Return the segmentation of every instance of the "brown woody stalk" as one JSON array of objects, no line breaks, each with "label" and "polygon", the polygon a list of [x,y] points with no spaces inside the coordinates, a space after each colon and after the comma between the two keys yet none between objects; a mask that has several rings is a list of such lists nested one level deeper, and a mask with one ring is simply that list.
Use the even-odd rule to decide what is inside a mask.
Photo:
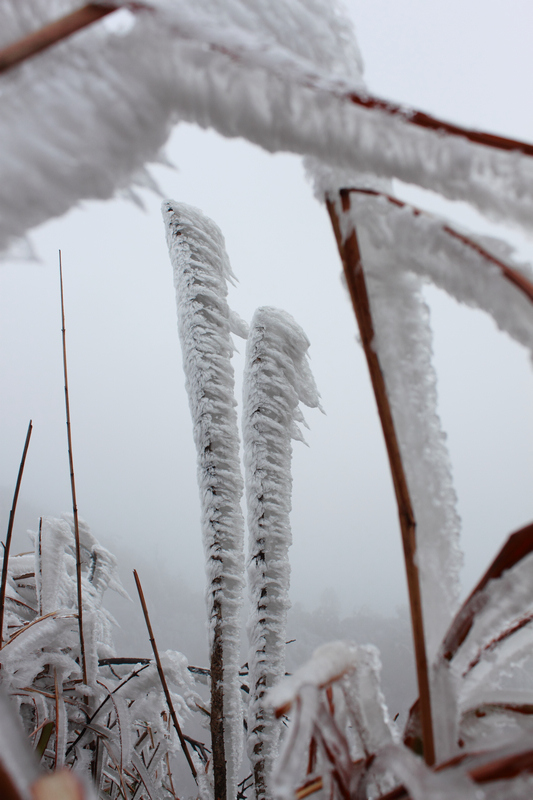
[{"label": "brown woody stalk", "polygon": [[67,365],[65,319],[61,250],[59,252],[59,260],[60,282],[62,328],[62,340],[66,418],[68,449],[73,514],[76,556],[76,574],[77,590],[78,624],[80,644],[80,657],[84,684],[87,685],[87,674],[83,622],[83,607],[81,561],[81,552],[79,532],[79,526],[72,447],[70,411]]},{"label": "brown woody stalk", "polygon": [[84,6],[63,17],[48,24],[40,29],[13,43],[0,51],[0,74],[66,38],[116,10],[116,7],[100,5],[91,3]]},{"label": "brown woody stalk", "polygon": [[227,794],[227,779],[225,749],[224,728],[224,658],[222,628],[222,605],[220,597],[216,595],[213,601],[212,611],[215,621],[210,661],[211,703],[210,726],[213,763],[214,791],[216,800],[226,800]]},{"label": "brown woody stalk", "polygon": [[24,468],[32,431],[32,421],[30,420],[18,473],[9,519],[3,558],[2,574],[0,590],[0,650],[3,645],[3,629],[6,591],[7,586],[8,564],[16,509]]},{"label": "brown woody stalk", "polygon": [[194,778],[197,783],[197,773],[188,748],[187,743],[182,732],[174,707],[164,672],[162,666],[149,615],[140,580],[137,571],[133,570],[134,577],[145,620],[158,672],[172,720],[180,741],[180,743]]},{"label": "brown woody stalk", "polygon": [[[334,201],[327,198],[327,207],[330,216],[356,317],[373,387],[388,454],[398,508],[407,578],[413,634],[419,694],[424,756],[426,764],[433,765],[435,757],[428,668],[423,625],[423,616],[418,568],[415,561],[416,549],[416,524],[392,413],[383,373],[373,342],[374,332],[372,316],[355,226],[347,239],[343,238]],[[346,212],[350,207],[350,192],[341,190],[342,209]]]}]

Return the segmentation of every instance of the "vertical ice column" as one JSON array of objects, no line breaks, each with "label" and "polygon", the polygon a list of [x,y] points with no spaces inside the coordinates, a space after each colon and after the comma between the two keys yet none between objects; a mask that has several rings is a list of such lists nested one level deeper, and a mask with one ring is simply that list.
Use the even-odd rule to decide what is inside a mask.
[{"label": "vertical ice column", "polygon": [[307,361],[308,339],[290,315],[277,309],[264,307],[255,312],[247,345],[244,385],[243,430],[245,473],[249,536],[249,562],[248,571],[251,612],[248,625],[249,645],[249,669],[248,752],[252,767],[257,800],[271,797],[269,780],[279,738],[279,723],[265,704],[264,694],[284,675],[285,624],[289,603],[288,595],[290,572],[288,554],[291,538],[289,515],[291,508],[291,437],[304,441],[297,423],[304,421],[298,403],[319,408],[319,396]]},{"label": "vertical ice column", "polygon": [[[233,278],[222,235],[216,225],[193,207],[168,201],[162,205],[176,290],[179,333],[197,453],[197,473],[201,503],[202,527],[207,576],[207,603],[210,627],[211,671],[211,728],[216,799],[236,798],[236,784],[242,749],[242,710],[239,676],[240,613],[244,580],[243,534],[244,522],[240,506],[243,484],[239,456],[239,439],[234,394],[234,374],[231,362],[233,347],[231,331],[246,337],[246,326],[230,311],[227,301],[227,281]],[[224,776],[224,761],[227,766],[227,782]]]}]

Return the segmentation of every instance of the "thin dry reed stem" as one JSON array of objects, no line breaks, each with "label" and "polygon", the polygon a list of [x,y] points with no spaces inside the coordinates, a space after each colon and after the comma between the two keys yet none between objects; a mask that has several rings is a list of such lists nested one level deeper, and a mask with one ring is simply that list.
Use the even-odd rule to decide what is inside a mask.
[{"label": "thin dry reed stem", "polygon": [[72,445],[70,409],[68,382],[64,300],[62,264],[61,251],[59,251],[60,288],[61,300],[62,339],[66,419],[70,476],[76,555],[76,571],[78,618],[78,624],[80,643],[80,657],[84,684],[87,685],[87,674],[85,648],[83,624],[83,607],[81,561],[81,549],[80,545],[78,511],[77,504]]},{"label": "thin dry reed stem", "polygon": [[187,743],[184,737],[176,714],[162,666],[149,615],[140,580],[137,571],[133,570],[134,577],[145,620],[158,672],[164,692],[166,700],[172,720],[180,741],[180,743],[194,778],[197,782],[197,773],[188,748]]},{"label": "thin dry reed stem", "polygon": [[[334,202],[327,197],[327,207],[330,216],[356,317],[373,387],[386,445],[393,480],[399,515],[408,587],[420,702],[420,711],[425,762],[430,766],[435,762],[435,756],[428,668],[423,623],[423,615],[419,575],[416,560],[416,523],[385,381],[377,353],[374,348],[374,326],[355,226],[346,240],[342,235],[339,220]],[[350,196],[348,192],[341,191],[342,211],[347,212],[350,207]]]},{"label": "thin dry reed stem", "polygon": [[33,427],[30,419],[18,473],[17,480],[10,512],[3,557],[2,576],[0,590],[0,650],[3,645],[3,630],[6,590],[7,586],[8,564],[15,516],[17,503],[29,445]]}]

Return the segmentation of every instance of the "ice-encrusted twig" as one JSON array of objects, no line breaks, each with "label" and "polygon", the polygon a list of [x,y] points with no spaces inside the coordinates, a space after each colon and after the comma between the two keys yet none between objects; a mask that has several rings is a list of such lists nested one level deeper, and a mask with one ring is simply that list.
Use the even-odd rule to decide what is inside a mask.
[{"label": "ice-encrusted twig", "polygon": [[284,674],[285,625],[289,602],[288,596],[290,571],[288,553],[291,542],[290,514],[292,485],[291,470],[292,449],[291,438],[303,439],[297,423],[304,421],[299,406],[300,402],[311,407],[319,407],[319,397],[307,358],[309,342],[304,332],[287,312],[263,306],[254,313],[247,345],[243,397],[243,437],[249,537],[249,559],[248,574],[251,609],[248,630],[250,647],[248,661],[249,665],[248,752],[252,767],[257,800],[271,796],[268,780],[277,750],[280,725],[265,706],[264,695]]},{"label": "ice-encrusted twig", "polygon": [[234,374],[231,362],[233,351],[231,331],[246,337],[247,327],[230,311],[227,301],[227,281],[233,278],[221,231],[214,223],[193,207],[168,201],[163,206],[169,250],[174,272],[180,338],[197,454],[197,474],[201,500],[202,526],[208,585],[207,601],[210,628],[211,722],[215,792],[216,800],[234,799],[242,745],[242,708],[239,677],[240,611],[242,600],[244,561],[243,546],[244,522],[240,505],[243,487],[239,455],[239,438],[234,393]]},{"label": "ice-encrusted twig", "polygon": [[[374,345],[374,328],[357,235],[353,225],[346,239],[343,235],[334,199],[327,198],[327,204],[357,321],[374,391],[385,440],[393,481],[398,508],[405,562],[412,622],[424,748],[424,758],[428,764],[434,763],[435,757],[428,664],[425,640],[419,571],[416,559],[416,522],[389,398],[380,361]],[[343,194],[341,198],[342,209],[345,213],[350,207],[350,194]]]},{"label": "ice-encrusted twig", "polygon": [[17,478],[9,519],[5,545],[4,544],[2,572],[0,591],[0,650],[3,645],[3,629],[5,602],[8,572],[8,565],[15,515],[21,483],[32,431],[32,422],[30,419]]}]

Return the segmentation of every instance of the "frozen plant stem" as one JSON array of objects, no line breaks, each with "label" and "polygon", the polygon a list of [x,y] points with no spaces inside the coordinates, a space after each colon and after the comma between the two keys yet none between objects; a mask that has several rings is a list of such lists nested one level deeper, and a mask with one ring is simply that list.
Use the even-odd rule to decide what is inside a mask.
[{"label": "frozen plant stem", "polygon": [[30,58],[116,10],[116,7],[96,4],[88,4],[53,22],[4,48],[0,52],[0,74]]},{"label": "frozen plant stem", "polygon": [[[377,353],[373,345],[374,331],[370,305],[356,230],[352,229],[347,239],[343,238],[334,200],[327,198],[326,202],[335,235],[369,370],[385,440],[397,502],[405,562],[412,624],[419,694],[424,758],[428,766],[435,763],[435,754],[427,656],[425,643],[419,572],[415,561],[416,549],[416,524],[392,413],[384,378]],[[344,213],[350,209],[350,191],[341,190],[340,197]]]},{"label": "frozen plant stem", "polygon": [[136,570],[133,570],[134,577],[146,624],[158,672],[164,692],[166,700],[172,720],[180,741],[181,746],[190,768],[194,779],[197,783],[197,773],[188,748],[187,744],[180,727],[163,670],[150,619],[140,580]]},{"label": "frozen plant stem", "polygon": [[80,657],[84,684],[87,685],[87,675],[83,623],[83,607],[80,540],[74,469],[73,459],[71,429],[66,347],[66,339],[63,282],[61,250],[59,253],[59,260],[60,282],[62,328],[62,339],[66,419],[70,476],[72,500],[76,556],[76,574],[77,590],[78,624],[80,644]]},{"label": "frozen plant stem", "polygon": [[269,781],[278,748],[281,724],[265,701],[265,695],[285,674],[286,619],[289,606],[290,574],[288,552],[292,540],[290,522],[292,479],[291,474],[292,438],[303,440],[298,424],[304,420],[299,406],[319,407],[319,396],[308,363],[309,340],[291,316],[285,312],[271,307],[261,307],[254,314],[247,343],[243,388],[243,438],[249,537],[249,556],[248,575],[250,614],[248,625],[249,655],[248,753],[254,780],[256,800],[271,800],[272,792]]},{"label": "frozen plant stem", "polygon": [[246,338],[247,326],[230,309],[227,302],[228,283],[233,277],[221,230],[196,208],[168,200],[163,206],[169,252],[173,268],[176,293],[179,332],[197,455],[197,476],[201,502],[202,532],[206,562],[210,654],[212,770],[215,800],[234,800],[237,794],[237,780],[242,754],[242,704],[239,673],[240,661],[240,613],[244,580],[244,523],[241,507],[243,485],[240,462],[233,367],[231,361],[234,349],[231,332]]},{"label": "frozen plant stem", "polygon": [[21,460],[11,509],[9,519],[3,558],[2,574],[0,592],[0,650],[3,645],[3,631],[5,600],[7,581],[9,556],[16,509],[26,458],[32,432],[32,421],[30,420],[27,432],[25,443]]}]

